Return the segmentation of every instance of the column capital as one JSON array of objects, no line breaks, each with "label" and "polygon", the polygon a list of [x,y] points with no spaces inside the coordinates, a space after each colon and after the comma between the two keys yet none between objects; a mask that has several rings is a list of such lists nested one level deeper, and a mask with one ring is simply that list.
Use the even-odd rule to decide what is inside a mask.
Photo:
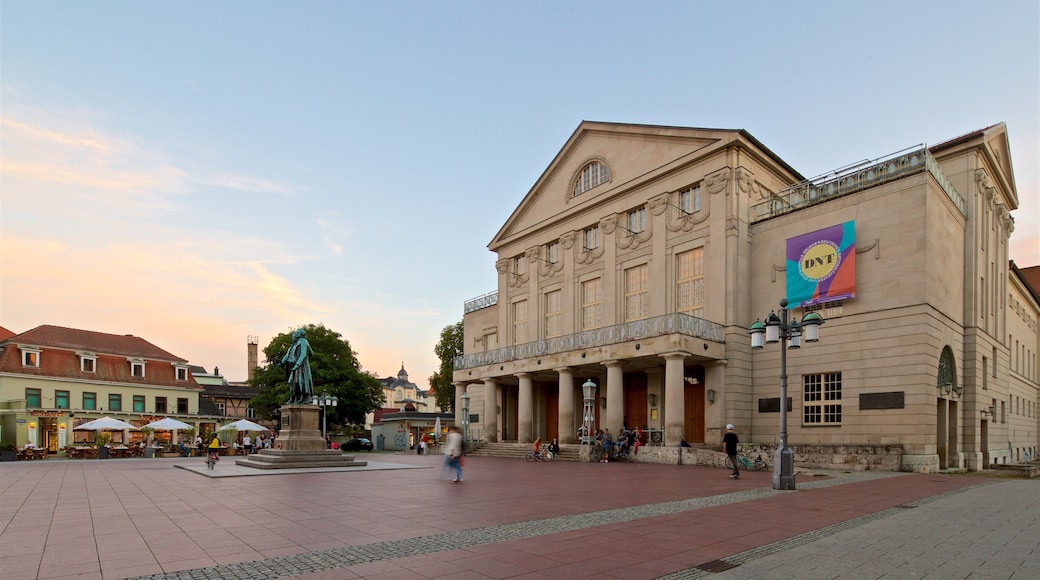
[{"label": "column capital", "polygon": [[575,367],[566,366],[561,367],[553,368],[553,372],[554,371],[558,373],[567,372],[572,372],[573,374],[574,368]]},{"label": "column capital", "polygon": [[615,367],[619,367],[623,365],[623,361],[619,359],[613,359],[611,360],[604,361],[600,363],[600,364],[608,368]]},{"label": "column capital", "polygon": [[512,375],[518,378],[527,378],[532,376],[532,373],[528,372],[521,372],[519,373],[515,373]]}]

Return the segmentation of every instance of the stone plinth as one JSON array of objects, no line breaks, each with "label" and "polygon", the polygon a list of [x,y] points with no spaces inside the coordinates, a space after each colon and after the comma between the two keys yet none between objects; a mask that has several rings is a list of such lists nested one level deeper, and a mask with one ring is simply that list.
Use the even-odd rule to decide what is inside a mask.
[{"label": "stone plinth", "polygon": [[367,461],[355,461],[354,455],[345,455],[338,450],[328,450],[321,434],[320,427],[320,407],[307,404],[292,404],[281,406],[282,426],[273,449],[262,449],[257,453],[235,461],[237,465],[261,469],[286,469],[367,466]]},{"label": "stone plinth", "polygon": [[282,450],[291,451],[317,450],[326,451],[327,447],[320,430],[321,410],[319,406],[307,404],[290,404],[281,406],[282,426],[275,444]]}]

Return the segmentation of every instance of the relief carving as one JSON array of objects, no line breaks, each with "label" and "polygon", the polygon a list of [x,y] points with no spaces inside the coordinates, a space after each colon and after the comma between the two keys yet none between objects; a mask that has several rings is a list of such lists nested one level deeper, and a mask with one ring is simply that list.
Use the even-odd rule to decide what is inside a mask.
[{"label": "relief carving", "polygon": [[[652,238],[652,228],[653,220],[647,220],[646,228],[641,232],[633,233],[623,226],[617,223],[618,234],[616,237],[616,243],[619,248],[626,249],[635,249]],[[627,218],[627,214],[616,214],[615,221],[623,220]]]},{"label": "relief carving", "polygon": [[709,193],[714,194],[718,193],[724,190],[729,180],[730,174],[730,169],[723,169],[710,175],[706,176],[704,180],[705,188]]}]

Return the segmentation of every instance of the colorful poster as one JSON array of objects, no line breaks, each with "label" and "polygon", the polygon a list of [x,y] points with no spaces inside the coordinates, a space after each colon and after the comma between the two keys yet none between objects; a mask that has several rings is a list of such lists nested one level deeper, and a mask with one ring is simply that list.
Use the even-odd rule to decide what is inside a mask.
[{"label": "colorful poster", "polygon": [[855,297],[855,221],[851,221],[798,236],[787,240],[786,274],[788,309],[826,302],[848,299]]}]

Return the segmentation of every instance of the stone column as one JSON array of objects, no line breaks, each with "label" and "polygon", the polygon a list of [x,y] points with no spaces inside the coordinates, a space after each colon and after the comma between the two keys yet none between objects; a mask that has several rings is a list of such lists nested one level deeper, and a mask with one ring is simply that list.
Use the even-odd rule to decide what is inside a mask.
[{"label": "stone column", "polygon": [[515,375],[519,380],[518,399],[518,428],[517,441],[521,443],[533,442],[533,382],[530,373],[519,373]]},{"label": "stone column", "polygon": [[555,369],[559,374],[559,396],[558,411],[559,443],[577,443],[575,420],[575,393],[573,371],[569,366]]},{"label": "stone column", "polygon": [[498,392],[496,380],[492,378],[488,379],[484,379],[484,405],[482,422],[484,431],[483,436],[484,440],[493,443],[498,441],[497,390]]},{"label": "stone column", "polygon": [[612,435],[615,439],[622,428],[624,417],[623,374],[623,369],[620,361],[609,361],[604,363],[607,368],[606,391],[607,402],[606,417],[606,424],[601,427],[610,429]]},{"label": "stone column", "polygon": [[677,353],[663,355],[666,361],[665,376],[665,389],[664,404],[665,408],[664,427],[665,446],[678,446],[684,435],[685,414],[684,397],[684,365],[685,355]]},{"label": "stone column", "polygon": [[[466,383],[453,383],[454,389],[454,402],[455,424],[461,428],[462,422],[462,400],[461,398],[462,394],[466,392]],[[437,437],[441,437],[439,433]]]}]

